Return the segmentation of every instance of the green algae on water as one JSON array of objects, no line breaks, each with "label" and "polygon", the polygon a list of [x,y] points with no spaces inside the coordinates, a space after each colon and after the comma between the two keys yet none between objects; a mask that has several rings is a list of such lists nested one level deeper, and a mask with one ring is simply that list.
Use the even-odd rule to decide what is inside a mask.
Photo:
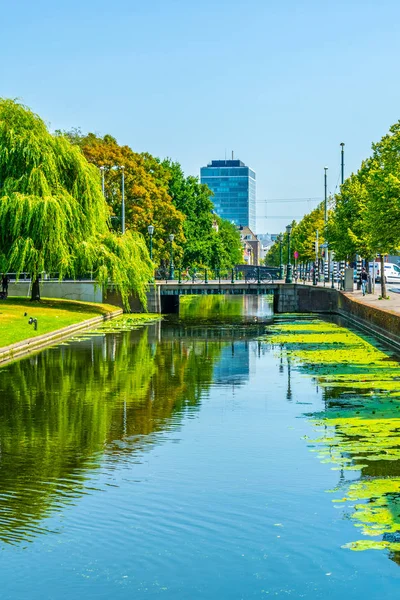
[{"label": "green algae on water", "polygon": [[[311,441],[310,450],[318,453],[321,462],[330,464],[332,469],[342,472],[340,490],[346,494],[333,502],[346,504],[351,509],[350,518],[366,539],[348,542],[344,547],[355,551],[378,550],[400,551],[400,371],[398,362],[388,353],[376,346],[370,338],[363,337],[334,323],[317,320],[302,322],[299,318],[292,323],[279,323],[268,327],[266,339],[273,347],[277,347],[289,357],[293,366],[299,371],[314,378],[317,384],[322,387],[326,407],[324,411],[308,415],[320,436]],[[344,473],[348,471],[357,472],[359,478],[350,482],[345,482]]]}]

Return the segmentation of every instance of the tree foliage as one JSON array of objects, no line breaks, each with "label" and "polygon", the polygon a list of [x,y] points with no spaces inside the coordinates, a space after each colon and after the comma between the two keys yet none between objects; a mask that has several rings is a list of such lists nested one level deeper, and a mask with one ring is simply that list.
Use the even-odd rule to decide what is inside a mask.
[{"label": "tree foliage", "polygon": [[[105,195],[112,217],[121,217],[121,172],[115,166],[124,166],[125,184],[126,228],[139,232],[146,236],[149,224],[154,227],[153,244],[153,256],[156,264],[166,267],[170,258],[170,248],[169,235],[174,234],[173,248],[175,265],[184,268],[191,266],[228,268],[241,261],[240,236],[233,231],[231,226],[213,215],[212,193],[207,186],[199,183],[198,178],[184,175],[181,165],[168,159],[161,161],[146,153],[137,153],[127,146],[119,146],[116,140],[110,135],[99,137],[92,133],[84,136],[76,129],[66,134],[73,143],[79,145],[88,161],[105,169]],[[214,229],[215,221],[219,226],[219,232]]]},{"label": "tree foliage", "polygon": [[111,282],[119,289],[126,304],[130,292],[136,291],[144,302],[147,283],[151,276],[152,268],[144,241],[140,235],[132,233],[122,236],[111,233],[108,224],[108,210],[101,193],[100,176],[97,170],[87,162],[80,150],[64,136],[52,136],[41,119],[23,106],[11,100],[0,100],[0,261],[4,270],[18,273],[29,272],[35,282],[43,271],[58,273],[60,278],[91,272],[99,284],[107,286]]},{"label": "tree foliage", "polygon": [[125,192],[125,217],[127,230],[139,232],[148,239],[148,225],[154,226],[153,247],[153,254],[154,260],[157,264],[168,263],[170,250],[169,235],[174,234],[173,248],[176,260],[179,262],[185,240],[183,224],[184,216],[171,200],[168,187],[170,175],[156,159],[147,153],[140,154],[135,152],[128,146],[120,146],[112,136],[107,135],[100,137],[92,133],[80,137],[76,129],[67,134],[74,143],[78,143],[88,161],[99,167],[104,167],[105,196],[112,216],[121,219],[122,196],[121,181],[121,169],[115,168],[124,166]]},{"label": "tree foliage", "polygon": [[330,247],[335,253],[335,257],[339,260],[345,260],[358,254],[362,256],[370,256],[371,252],[371,243],[366,220],[368,200],[368,193],[367,186],[369,166],[365,161],[357,174],[352,174],[344,183],[341,187],[340,193],[335,196],[335,206],[334,210],[330,212],[327,229],[327,235]]}]

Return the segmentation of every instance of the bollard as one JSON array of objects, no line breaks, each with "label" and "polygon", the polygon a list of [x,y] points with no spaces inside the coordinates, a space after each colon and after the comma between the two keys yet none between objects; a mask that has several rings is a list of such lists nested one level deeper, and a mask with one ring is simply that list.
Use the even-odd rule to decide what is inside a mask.
[{"label": "bollard", "polygon": [[182,272],[181,274],[181,269],[179,269],[178,274],[178,284],[181,284],[182,282],[182,276],[181,278]]},{"label": "bollard", "polygon": [[231,276],[231,283],[234,284],[235,282],[235,275],[234,270],[232,267]]},{"label": "bollard", "polygon": [[209,270],[205,269],[205,284],[208,284],[208,271]]}]

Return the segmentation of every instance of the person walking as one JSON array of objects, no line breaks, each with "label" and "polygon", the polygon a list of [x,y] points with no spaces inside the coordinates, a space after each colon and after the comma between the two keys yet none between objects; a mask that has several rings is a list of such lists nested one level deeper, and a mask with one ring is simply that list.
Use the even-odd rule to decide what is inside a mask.
[{"label": "person walking", "polygon": [[360,280],[362,292],[362,295],[365,296],[366,292],[366,287],[368,280],[368,275],[365,268],[364,266],[360,274]]},{"label": "person walking", "polygon": [[8,293],[8,284],[9,280],[7,274],[3,273],[2,276],[2,292],[6,297]]}]

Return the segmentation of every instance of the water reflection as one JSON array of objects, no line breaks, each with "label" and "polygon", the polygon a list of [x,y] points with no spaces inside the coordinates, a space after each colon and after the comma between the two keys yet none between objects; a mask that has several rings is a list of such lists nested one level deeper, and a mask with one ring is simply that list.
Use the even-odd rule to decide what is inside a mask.
[{"label": "water reflection", "polygon": [[179,425],[184,413],[197,410],[201,397],[211,384],[215,366],[228,342],[217,340],[211,344],[201,336],[184,338],[181,333],[178,338],[167,335],[162,339],[160,324],[139,330],[115,334],[100,335],[73,341],[12,364],[0,370],[0,515],[0,538],[5,542],[15,543],[41,532],[41,520],[52,511],[60,509],[87,490],[87,479],[99,465],[104,452],[112,460],[121,461],[124,455],[142,451],[154,441],[154,434]]},{"label": "water reflection", "polygon": [[230,323],[239,322],[253,322],[271,320],[273,316],[273,295],[256,295],[246,294],[244,295],[195,295],[181,296],[179,306],[179,316],[186,321],[193,320],[197,322],[200,320],[206,321],[211,320],[215,323],[217,321],[225,321]]}]

